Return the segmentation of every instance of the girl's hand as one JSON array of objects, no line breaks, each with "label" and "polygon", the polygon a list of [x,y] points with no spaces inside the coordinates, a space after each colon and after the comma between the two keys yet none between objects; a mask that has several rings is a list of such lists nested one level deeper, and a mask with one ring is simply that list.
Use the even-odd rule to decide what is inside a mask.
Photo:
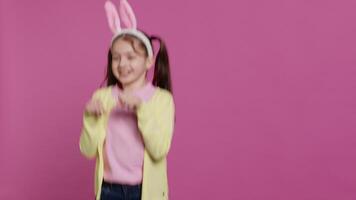
[{"label": "girl's hand", "polygon": [[98,116],[102,115],[104,112],[103,106],[100,100],[93,99],[91,100],[86,104],[85,108],[85,112]]},{"label": "girl's hand", "polygon": [[142,100],[138,97],[129,93],[125,92],[124,92],[119,96],[119,100],[118,102],[119,106],[124,108],[132,110],[136,110],[142,102]]}]

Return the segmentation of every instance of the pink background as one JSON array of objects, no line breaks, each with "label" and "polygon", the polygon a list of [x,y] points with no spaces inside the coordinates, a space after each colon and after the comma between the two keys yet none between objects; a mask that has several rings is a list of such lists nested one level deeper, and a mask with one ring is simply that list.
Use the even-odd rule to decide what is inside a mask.
[{"label": "pink background", "polygon": [[[129,0],[137,14],[139,27],[151,34],[158,34],[166,40],[171,60],[177,119],[172,147],[168,158],[170,197],[174,200],[222,199],[265,200],[356,200],[356,71],[356,0],[251,0],[229,1],[181,0],[177,1],[155,0],[145,1]],[[0,128],[0,199],[12,200],[59,199],[93,199],[93,179],[94,161],[89,161],[80,155],[78,144],[84,105],[94,89],[98,87],[104,77],[107,48],[111,37],[103,7],[105,0],[62,0],[58,1],[38,0],[1,0],[0,9]]]}]

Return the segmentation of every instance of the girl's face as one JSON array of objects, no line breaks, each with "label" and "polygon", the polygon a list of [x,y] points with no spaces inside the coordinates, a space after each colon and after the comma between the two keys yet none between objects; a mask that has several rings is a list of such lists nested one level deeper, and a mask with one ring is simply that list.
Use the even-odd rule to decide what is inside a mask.
[{"label": "girl's face", "polygon": [[146,72],[152,65],[152,61],[146,57],[144,50],[139,47],[134,48],[130,42],[123,39],[119,39],[114,42],[112,49],[112,70],[114,75],[119,82],[124,86],[130,85],[140,81],[143,81],[146,77]]}]

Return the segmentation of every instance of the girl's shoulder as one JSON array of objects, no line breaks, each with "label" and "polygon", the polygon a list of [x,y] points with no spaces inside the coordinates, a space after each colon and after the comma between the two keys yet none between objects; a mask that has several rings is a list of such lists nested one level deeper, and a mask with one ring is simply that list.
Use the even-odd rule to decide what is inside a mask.
[{"label": "girl's shoulder", "polygon": [[110,95],[112,87],[113,86],[103,86],[105,87],[100,87],[94,90],[93,94],[92,95],[93,98],[103,98],[105,96]]},{"label": "girl's shoulder", "polygon": [[169,90],[161,88],[156,86],[155,89],[155,95],[153,95],[157,97],[155,98],[164,99],[173,99],[173,95],[172,94]]},{"label": "girl's shoulder", "polygon": [[158,87],[155,87],[155,91],[153,95],[147,103],[148,104],[154,105],[156,106],[160,106],[172,103],[174,104],[174,100],[173,95],[169,90]]},{"label": "girl's shoulder", "polygon": [[152,97],[147,101],[142,102],[138,108],[137,111],[138,116],[150,115],[153,113],[160,113],[165,112],[174,113],[175,107],[173,96],[171,92],[165,89],[163,89],[159,87],[155,87],[155,91]]}]

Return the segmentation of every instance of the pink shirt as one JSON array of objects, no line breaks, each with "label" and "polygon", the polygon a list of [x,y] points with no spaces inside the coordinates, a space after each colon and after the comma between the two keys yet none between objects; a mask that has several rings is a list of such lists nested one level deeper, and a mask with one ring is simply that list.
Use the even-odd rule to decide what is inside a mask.
[{"label": "pink shirt", "polygon": [[[106,139],[104,145],[104,180],[115,183],[127,184],[132,185],[142,183],[143,162],[144,154],[144,144],[139,130],[137,124],[137,117],[135,111],[124,110],[118,106],[112,110],[110,115],[107,130]],[[148,101],[152,96],[154,94],[155,88],[149,81],[145,86],[134,92],[134,94],[141,98],[144,101]],[[116,84],[112,90],[112,94],[116,100],[122,91]]]}]

